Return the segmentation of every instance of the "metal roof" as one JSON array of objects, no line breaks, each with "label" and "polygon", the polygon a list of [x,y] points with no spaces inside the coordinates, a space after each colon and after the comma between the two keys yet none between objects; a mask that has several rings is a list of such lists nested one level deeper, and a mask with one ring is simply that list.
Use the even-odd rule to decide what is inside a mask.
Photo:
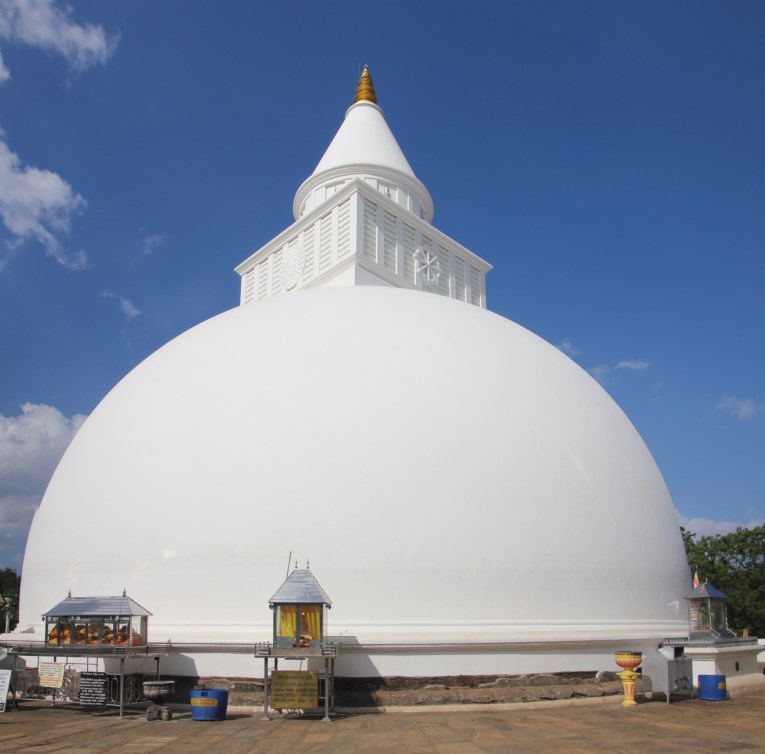
[{"label": "metal roof", "polygon": [[690,593],[686,595],[686,599],[706,598],[723,599],[727,599],[727,596],[706,582],[694,588]]},{"label": "metal roof", "polygon": [[269,601],[269,604],[321,604],[331,606],[332,602],[309,569],[294,569]]},{"label": "metal roof", "polygon": [[124,594],[120,596],[85,597],[68,597],[43,614],[43,617],[76,616],[148,616],[153,614],[147,610],[129,597]]}]

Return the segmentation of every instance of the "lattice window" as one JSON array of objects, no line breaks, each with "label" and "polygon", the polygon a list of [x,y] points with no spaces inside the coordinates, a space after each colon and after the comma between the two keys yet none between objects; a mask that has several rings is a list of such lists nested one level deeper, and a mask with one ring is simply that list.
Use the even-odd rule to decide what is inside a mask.
[{"label": "lattice window", "polygon": [[438,283],[437,292],[442,295],[446,296],[450,296],[450,277],[449,273],[450,267],[450,252],[442,247],[439,247],[438,254],[441,272]]},{"label": "lattice window", "polygon": [[383,263],[385,268],[395,273],[396,269],[396,217],[386,211],[383,220]]},{"label": "lattice window", "polygon": [[282,288],[281,281],[283,251],[280,249],[272,254],[272,258],[273,262],[271,283],[272,287],[272,295],[281,292]]},{"label": "lattice window", "polygon": [[403,256],[404,264],[403,275],[406,281],[413,284],[415,281],[415,268],[414,264],[415,242],[415,229],[407,224],[403,224]]},{"label": "lattice window", "polygon": [[320,272],[323,272],[329,268],[331,264],[332,236],[332,218],[331,213],[321,218],[320,223],[320,257],[319,262],[320,268]]},{"label": "lattice window", "polygon": [[346,200],[338,209],[338,260],[342,260],[348,256],[350,252],[350,200]]},{"label": "lattice window", "polygon": [[377,205],[364,199],[363,226],[363,239],[362,252],[363,256],[376,261],[377,216]]},{"label": "lattice window", "polygon": [[455,257],[455,298],[465,302],[466,294],[466,288],[465,265],[464,261],[460,257]]},{"label": "lattice window", "polygon": [[254,267],[247,271],[244,277],[244,296],[243,294],[244,303],[250,303],[253,299],[255,288],[255,269]]},{"label": "lattice window", "polygon": [[260,262],[257,266],[257,276],[258,284],[257,297],[259,301],[266,298],[268,290],[268,261],[267,259]]},{"label": "lattice window", "polygon": [[304,283],[313,278],[314,274],[315,256],[315,225],[311,225],[304,230],[303,237],[303,244],[305,252],[305,264],[303,272],[303,281]]},{"label": "lattice window", "polygon": [[478,269],[472,266],[470,268],[470,277],[471,291],[470,302],[476,305],[480,305],[481,301],[480,280],[480,273]]}]

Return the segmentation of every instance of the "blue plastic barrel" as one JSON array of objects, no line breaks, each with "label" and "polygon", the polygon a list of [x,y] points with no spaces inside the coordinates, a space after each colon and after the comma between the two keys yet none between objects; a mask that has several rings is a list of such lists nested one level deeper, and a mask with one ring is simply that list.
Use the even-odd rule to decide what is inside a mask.
[{"label": "blue plastic barrel", "polygon": [[698,698],[703,700],[716,701],[727,700],[726,675],[698,675]]},{"label": "blue plastic barrel", "polygon": [[228,698],[228,690],[224,689],[195,689],[190,692],[191,700],[192,720],[224,720],[226,717]]}]

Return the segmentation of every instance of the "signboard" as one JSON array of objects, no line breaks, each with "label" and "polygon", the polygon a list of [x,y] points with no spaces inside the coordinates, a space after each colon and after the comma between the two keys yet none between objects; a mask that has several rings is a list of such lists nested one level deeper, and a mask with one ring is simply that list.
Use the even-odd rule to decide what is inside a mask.
[{"label": "signboard", "polygon": [[275,709],[311,709],[318,708],[318,672],[300,671],[272,671],[271,676],[271,693],[270,704]]},{"label": "signboard", "polygon": [[79,692],[79,704],[86,706],[105,706],[107,702],[108,688],[108,677],[106,673],[98,672],[82,672],[80,675]]},{"label": "signboard", "polygon": [[12,671],[5,669],[0,671],[0,712],[5,712],[6,704]]},{"label": "signboard", "polygon": [[53,688],[58,689],[62,688],[65,668],[65,663],[61,663],[44,661],[40,661],[38,669],[39,677],[39,686],[46,688]]}]

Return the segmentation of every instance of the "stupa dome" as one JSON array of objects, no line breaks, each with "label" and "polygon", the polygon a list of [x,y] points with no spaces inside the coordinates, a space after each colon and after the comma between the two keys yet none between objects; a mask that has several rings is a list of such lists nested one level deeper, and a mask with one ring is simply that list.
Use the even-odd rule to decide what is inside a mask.
[{"label": "stupa dome", "polygon": [[645,445],[616,404],[592,378],[559,351],[520,326],[485,310],[420,292],[378,287],[340,287],[302,291],[229,311],[186,332],[149,357],[112,390],[83,426],[58,468],[34,522],[26,554],[22,620],[32,621],[69,589],[78,594],[102,594],[123,586],[152,610],[157,641],[177,626],[233,630],[260,625],[268,633],[268,600],[283,576],[290,551],[310,560],[333,602],[332,633],[410,641],[417,635],[525,636],[540,631],[558,636],[607,631],[616,636],[671,632],[683,626],[688,573],[677,522],[665,485]]},{"label": "stupa dome", "polygon": [[[309,559],[333,605],[328,632],[348,648],[338,662],[339,675],[435,675],[610,668],[613,648],[642,648],[688,632],[684,597],[690,578],[675,512],[659,471],[634,427],[596,381],[557,349],[518,325],[486,310],[485,276],[491,265],[430,225],[432,202],[388,131],[366,68],[345,123],[316,171],[297,192],[295,223],[239,265],[243,304],[182,334],[141,363],[110,392],[81,428],[55,473],[30,531],[23,572],[21,631],[38,630],[40,615],[70,590],[76,595],[114,594],[123,588],[153,613],[148,639],[154,642],[253,642],[269,638],[272,626],[268,603],[291,561]],[[251,674],[251,657],[222,668],[219,659],[194,666],[193,672]]]}]

